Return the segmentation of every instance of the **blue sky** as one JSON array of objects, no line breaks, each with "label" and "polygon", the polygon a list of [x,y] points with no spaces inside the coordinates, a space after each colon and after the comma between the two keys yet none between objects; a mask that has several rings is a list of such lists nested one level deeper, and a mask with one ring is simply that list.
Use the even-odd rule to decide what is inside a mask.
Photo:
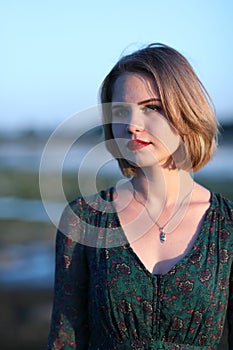
[{"label": "blue sky", "polygon": [[0,9],[1,67],[0,89],[1,93],[0,113],[1,123],[0,129],[44,127],[55,127],[69,116],[95,105],[98,101],[97,96],[101,81],[118,59],[124,50],[133,50],[151,42],[162,42],[174,47],[187,57],[214,100],[220,121],[233,118],[233,0],[147,0],[143,1],[135,0],[101,1],[55,0],[8,0],[1,3]]}]

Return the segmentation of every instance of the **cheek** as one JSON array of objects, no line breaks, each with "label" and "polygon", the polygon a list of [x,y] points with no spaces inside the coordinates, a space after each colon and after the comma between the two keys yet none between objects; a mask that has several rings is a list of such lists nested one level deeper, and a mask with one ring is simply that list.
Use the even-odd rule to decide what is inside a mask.
[{"label": "cheek", "polygon": [[122,137],[124,135],[125,129],[125,124],[117,123],[112,123],[112,133],[114,137],[115,138]]},{"label": "cheek", "polygon": [[169,150],[172,152],[178,148],[180,143],[180,139],[181,139],[179,134],[174,127],[173,127],[166,121],[162,119],[158,120],[150,126],[150,132],[152,136]]},{"label": "cheek", "polygon": [[167,147],[171,154],[172,154],[179,148],[181,139],[179,135],[174,135],[174,134],[168,139],[167,143]]}]

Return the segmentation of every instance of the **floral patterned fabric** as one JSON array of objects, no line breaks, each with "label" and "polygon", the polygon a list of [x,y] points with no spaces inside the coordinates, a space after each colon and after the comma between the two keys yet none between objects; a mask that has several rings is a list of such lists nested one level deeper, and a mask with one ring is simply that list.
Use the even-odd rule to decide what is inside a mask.
[{"label": "floral patterned fabric", "polygon": [[209,208],[206,213],[199,236],[189,253],[176,264],[166,275],[154,275],[149,272],[131,248],[125,236],[112,202],[114,189],[110,189],[84,199],[79,198],[71,203],[63,213],[56,243],[56,268],[54,302],[50,334],[47,349],[66,350],[76,349],[81,350],[186,350],[216,349],[221,337],[226,316],[229,322],[229,349],[233,349],[233,276],[231,270],[233,258],[233,203],[218,194],[212,193]]}]

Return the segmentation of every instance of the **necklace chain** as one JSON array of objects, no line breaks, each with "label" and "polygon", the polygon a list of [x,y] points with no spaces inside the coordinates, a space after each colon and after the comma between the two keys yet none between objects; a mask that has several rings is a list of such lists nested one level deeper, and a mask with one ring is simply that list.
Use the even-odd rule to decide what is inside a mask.
[{"label": "necklace chain", "polygon": [[144,207],[147,213],[150,218],[155,224],[158,228],[160,232],[160,239],[161,243],[164,243],[166,241],[167,237],[167,233],[165,233],[164,229],[175,216],[179,211],[182,206],[182,205],[186,198],[190,195],[192,191],[189,191],[185,196],[180,203],[179,207],[177,209],[167,221],[163,226],[160,226],[154,219],[151,215],[148,208],[144,205],[142,201],[138,200],[136,197],[137,192],[136,192],[134,188],[133,193],[133,195],[134,199]]}]

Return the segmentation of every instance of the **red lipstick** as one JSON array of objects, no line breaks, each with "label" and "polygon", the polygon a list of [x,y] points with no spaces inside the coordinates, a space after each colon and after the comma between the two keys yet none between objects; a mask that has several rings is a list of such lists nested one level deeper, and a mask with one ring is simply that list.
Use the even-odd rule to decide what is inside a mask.
[{"label": "red lipstick", "polygon": [[138,139],[134,139],[136,140],[130,140],[127,145],[128,148],[133,151],[142,149],[142,148],[146,147],[152,143],[150,142]]}]

